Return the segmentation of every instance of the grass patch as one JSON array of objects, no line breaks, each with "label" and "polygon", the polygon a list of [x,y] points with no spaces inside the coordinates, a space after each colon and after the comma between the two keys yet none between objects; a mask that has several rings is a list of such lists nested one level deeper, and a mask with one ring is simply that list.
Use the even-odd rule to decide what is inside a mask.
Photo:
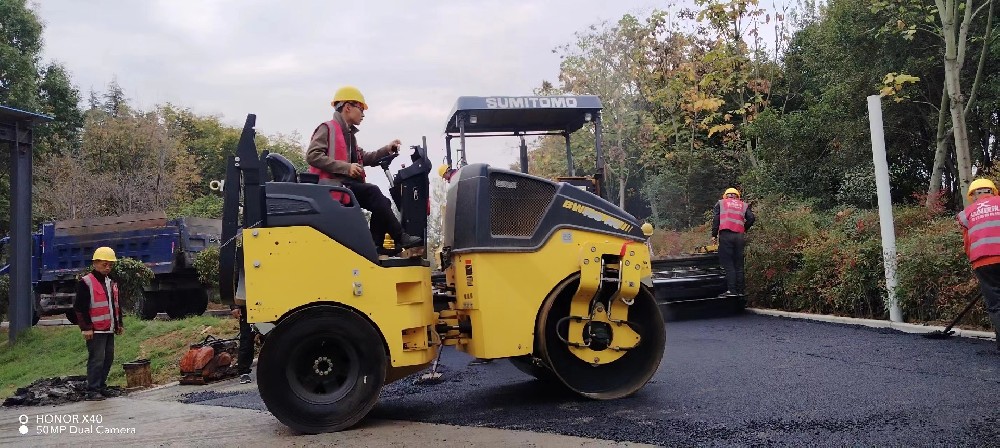
[{"label": "grass patch", "polygon": [[[142,358],[150,359],[152,377],[154,384],[161,384],[175,380],[179,377],[178,362],[191,344],[200,341],[210,334],[220,338],[237,337],[239,323],[236,319],[201,316],[169,321],[145,321],[129,316],[125,320],[125,333],[115,338],[115,361],[108,379],[108,385],[126,386],[123,363]],[[77,326],[34,327],[21,334],[16,344],[12,346],[7,343],[7,329],[0,331],[3,340],[0,350],[0,365],[4,366],[0,371],[0,398],[10,397],[18,387],[23,387],[41,378],[70,375],[86,375],[87,354],[85,342]]]}]

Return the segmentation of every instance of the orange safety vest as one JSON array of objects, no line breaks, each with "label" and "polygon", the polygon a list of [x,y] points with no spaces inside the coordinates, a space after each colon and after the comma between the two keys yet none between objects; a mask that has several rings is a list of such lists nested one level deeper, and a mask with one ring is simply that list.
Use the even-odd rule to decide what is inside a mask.
[{"label": "orange safety vest", "polygon": [[[352,163],[356,160],[362,160],[362,155],[359,148],[355,148],[353,157],[349,157],[349,154],[346,141],[343,134],[342,128],[336,120],[331,120],[324,123],[328,128],[329,132],[328,139],[328,146],[325,155],[330,156],[330,149],[333,148],[334,152],[333,159]],[[332,190],[330,194],[333,199],[345,205],[350,205],[350,197],[346,194]],[[309,166],[309,172],[318,175],[320,179],[332,179],[333,175],[317,167]],[[362,180],[366,174],[362,171]]]},{"label": "orange safety vest", "polygon": [[745,233],[745,216],[747,209],[746,203],[739,199],[727,199],[720,200],[720,223],[719,230],[727,230],[739,233]]},{"label": "orange safety vest", "polygon": [[[100,281],[91,273],[83,277],[82,279],[90,291],[90,316],[94,331],[109,331],[113,330],[112,325],[114,319],[106,292]],[[111,292],[114,308],[120,315],[118,288],[116,283],[111,282]]]},{"label": "orange safety vest", "polygon": [[970,261],[974,262],[982,258],[990,256],[1000,256],[1000,196],[991,196],[970,205],[956,215],[959,224],[967,230],[966,248]]}]

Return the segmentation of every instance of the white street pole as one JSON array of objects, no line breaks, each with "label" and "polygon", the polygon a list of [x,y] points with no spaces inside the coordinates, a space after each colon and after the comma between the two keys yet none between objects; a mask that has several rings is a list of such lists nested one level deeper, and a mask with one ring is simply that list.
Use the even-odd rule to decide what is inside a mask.
[{"label": "white street pole", "polygon": [[896,288],[897,284],[896,273],[897,259],[893,217],[888,168],[886,155],[881,103],[881,98],[878,94],[867,97],[877,191],[886,283],[887,301],[889,308],[890,320],[894,322],[902,322],[902,313],[896,297]]}]

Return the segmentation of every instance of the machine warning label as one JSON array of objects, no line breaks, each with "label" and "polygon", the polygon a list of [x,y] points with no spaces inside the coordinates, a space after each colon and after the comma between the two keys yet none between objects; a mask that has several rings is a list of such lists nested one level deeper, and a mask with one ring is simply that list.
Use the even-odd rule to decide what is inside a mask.
[{"label": "machine warning label", "polygon": [[465,260],[465,271],[467,286],[473,286],[473,268],[470,260]]}]

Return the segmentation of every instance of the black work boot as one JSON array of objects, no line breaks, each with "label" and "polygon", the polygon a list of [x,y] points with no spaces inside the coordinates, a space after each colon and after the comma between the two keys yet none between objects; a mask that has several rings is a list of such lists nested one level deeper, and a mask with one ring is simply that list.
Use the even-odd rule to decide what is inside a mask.
[{"label": "black work boot", "polygon": [[423,244],[422,238],[415,236],[410,235],[404,232],[400,236],[396,241],[397,245],[404,249],[411,248],[419,246]]}]

